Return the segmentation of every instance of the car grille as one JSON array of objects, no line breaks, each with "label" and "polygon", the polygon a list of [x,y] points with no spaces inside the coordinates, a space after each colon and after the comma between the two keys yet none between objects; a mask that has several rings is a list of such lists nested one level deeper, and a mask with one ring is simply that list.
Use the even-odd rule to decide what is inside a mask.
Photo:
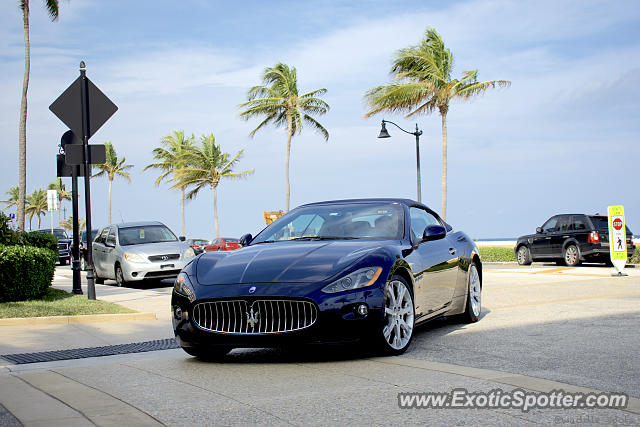
[{"label": "car grille", "polygon": [[153,262],[164,261],[175,260],[180,258],[180,254],[167,254],[165,255],[157,255],[149,256],[148,259]]},{"label": "car grille", "polygon": [[199,303],[195,305],[192,313],[195,323],[201,328],[209,331],[234,334],[264,334],[288,332],[299,330],[310,327],[317,319],[318,312],[315,304],[307,301],[283,300],[257,300],[253,301],[237,300],[230,301],[220,301]]},{"label": "car grille", "polygon": [[58,245],[59,250],[68,250],[69,246],[69,244],[64,242],[59,242]]}]

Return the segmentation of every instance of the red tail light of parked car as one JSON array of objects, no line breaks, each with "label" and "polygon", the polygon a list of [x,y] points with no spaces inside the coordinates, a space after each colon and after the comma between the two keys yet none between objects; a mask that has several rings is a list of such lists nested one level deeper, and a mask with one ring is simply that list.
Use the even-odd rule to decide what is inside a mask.
[{"label": "red tail light of parked car", "polygon": [[588,243],[598,243],[600,242],[599,235],[597,231],[592,231],[588,236]]}]

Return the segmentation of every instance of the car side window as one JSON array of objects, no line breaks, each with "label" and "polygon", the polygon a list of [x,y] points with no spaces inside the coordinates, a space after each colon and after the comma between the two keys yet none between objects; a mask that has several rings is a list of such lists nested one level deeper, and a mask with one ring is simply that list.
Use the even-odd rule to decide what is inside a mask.
[{"label": "car side window", "polygon": [[559,231],[568,231],[570,227],[570,223],[569,218],[568,216],[561,216],[558,220],[558,222],[556,226],[556,230]]},{"label": "car side window", "polygon": [[95,240],[96,243],[104,244],[106,240],[107,235],[109,230],[110,229],[106,228],[104,229],[103,229]]},{"label": "car side window", "polygon": [[558,219],[557,217],[554,217],[550,219],[542,226],[542,229],[543,233],[550,232],[555,230],[557,225]]},{"label": "car side window", "polygon": [[584,216],[572,216],[572,220],[571,229],[575,231],[586,230],[587,226],[586,224],[586,220]]},{"label": "car side window", "polygon": [[410,223],[412,238],[414,242],[419,238],[421,239],[423,235],[424,231],[428,225],[442,225],[435,216],[424,210],[416,207],[410,207]]},{"label": "car side window", "polygon": [[115,228],[111,227],[106,238],[106,242],[108,245],[112,245],[115,246],[116,242],[115,232]]}]

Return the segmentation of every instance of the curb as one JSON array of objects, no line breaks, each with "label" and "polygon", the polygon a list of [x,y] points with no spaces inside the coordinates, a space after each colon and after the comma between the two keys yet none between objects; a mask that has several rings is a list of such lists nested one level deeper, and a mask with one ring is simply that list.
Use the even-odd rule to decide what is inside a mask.
[{"label": "curb", "polygon": [[102,322],[132,321],[153,320],[157,320],[156,313],[124,313],[122,314],[102,314],[86,315],[64,316],[33,317],[23,318],[6,318],[0,319],[0,326],[13,326],[36,325],[63,324],[78,324]]}]

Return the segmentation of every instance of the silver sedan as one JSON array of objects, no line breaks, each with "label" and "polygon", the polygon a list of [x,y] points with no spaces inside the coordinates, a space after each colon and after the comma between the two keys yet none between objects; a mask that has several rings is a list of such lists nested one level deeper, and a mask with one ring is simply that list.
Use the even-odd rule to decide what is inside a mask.
[{"label": "silver sedan", "polygon": [[160,279],[176,277],[181,270],[195,255],[194,250],[178,238],[170,229],[160,222],[137,222],[133,223],[125,223],[103,227],[97,234],[92,246],[92,252],[96,283],[103,284],[105,279],[115,279],[119,287],[131,282],[147,279]]}]

